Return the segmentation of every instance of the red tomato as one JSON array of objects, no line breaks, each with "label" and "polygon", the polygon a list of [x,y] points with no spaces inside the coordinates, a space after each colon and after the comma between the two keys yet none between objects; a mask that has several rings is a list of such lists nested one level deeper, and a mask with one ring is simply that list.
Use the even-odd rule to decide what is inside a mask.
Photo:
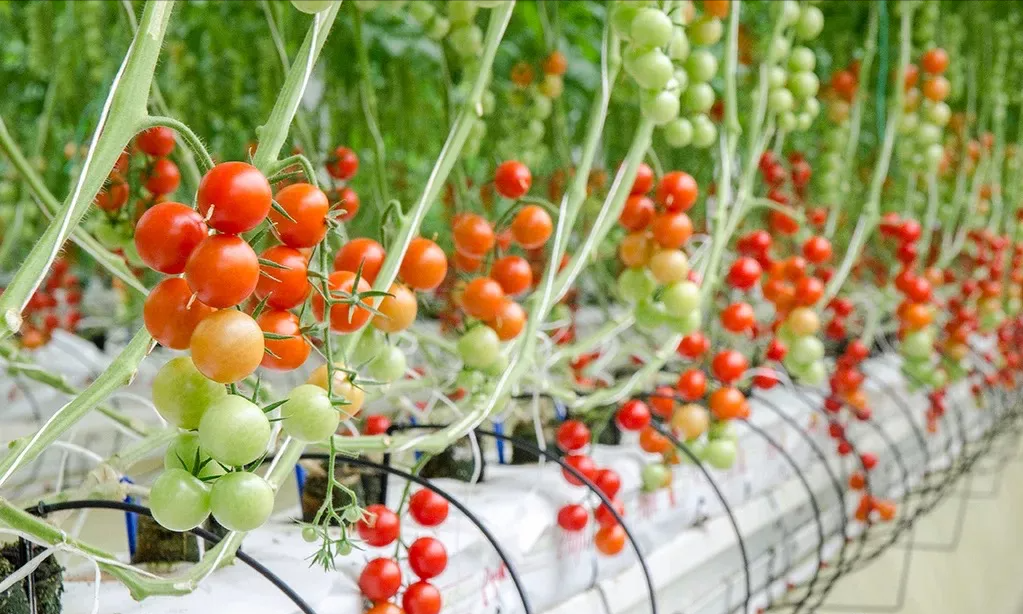
[{"label": "red tomato", "polygon": [[267,305],[275,309],[289,309],[302,303],[308,295],[311,289],[307,274],[307,259],[296,249],[281,245],[267,248],[260,256],[262,260],[276,263],[277,266],[260,264],[260,273],[254,295],[261,300],[267,298]]},{"label": "red tomato", "polygon": [[231,307],[240,303],[249,297],[256,288],[260,277],[258,258],[247,242],[237,236],[227,235],[212,235],[207,237],[194,249],[187,262],[185,270],[185,279],[200,301],[212,307],[222,308]]},{"label": "red tomato", "polygon": [[153,338],[166,347],[179,350],[188,348],[192,334],[199,322],[215,310],[199,300],[193,298],[192,291],[185,280],[180,278],[166,278],[151,290],[144,303],[143,316],[146,329]]},{"label": "red tomato", "polygon": [[462,254],[474,258],[482,258],[493,248],[495,241],[495,234],[490,222],[481,216],[474,214],[466,214],[459,217],[453,228],[452,236],[456,250]]},{"label": "red tomato", "polygon": [[409,513],[418,524],[429,527],[438,526],[447,518],[449,511],[449,502],[431,489],[423,488],[412,495],[409,499]]},{"label": "red tomato", "polygon": [[398,564],[391,558],[378,558],[368,562],[359,577],[358,584],[362,594],[372,601],[386,601],[395,595],[401,587],[401,572]]},{"label": "red tomato", "polygon": [[597,473],[594,482],[598,489],[610,498],[615,498],[621,487],[621,480],[618,473],[611,469],[600,469]]},{"label": "red tomato", "polygon": [[682,171],[667,172],[661,179],[656,190],[656,200],[670,212],[684,212],[691,208],[697,200],[699,192],[698,185],[692,176]]},{"label": "red tomato", "polygon": [[[591,481],[596,477],[597,467],[591,458],[585,455],[579,454],[568,454],[563,459],[564,463],[571,467]],[[566,469],[562,468],[562,474],[567,482],[575,486],[582,486],[583,482],[577,478]]]},{"label": "red tomato", "polygon": [[193,250],[206,238],[208,230],[200,215],[188,206],[179,203],[165,202],[156,205],[145,212],[137,222],[134,239],[136,248],[142,261],[158,272],[174,275],[184,272],[187,261]]},{"label": "red tomato", "polygon": [[514,241],[525,249],[536,249],[542,247],[550,237],[553,231],[553,223],[548,212],[538,205],[527,205],[519,210],[515,216],[511,225],[511,231]]},{"label": "red tomato", "polygon": [[921,58],[921,65],[926,72],[933,74],[943,74],[949,65],[949,57],[946,51],[938,46],[925,52]]},{"label": "red tomato", "polygon": [[259,315],[257,322],[264,333],[270,333],[276,335],[288,335],[289,339],[277,339],[265,338],[265,347],[267,351],[262,359],[261,366],[280,371],[289,371],[297,368],[304,364],[311,350],[310,346],[301,333],[301,325],[297,316],[287,311],[269,310]]},{"label": "red tomato", "polygon": [[654,180],[654,174],[652,169],[645,163],[641,162],[638,166],[634,182],[629,193],[635,195],[642,195],[648,193],[653,186]]},{"label": "red tomato", "polygon": [[720,316],[723,327],[730,332],[737,333],[743,332],[752,329],[756,322],[754,310],[748,303],[743,302],[739,302],[728,305],[722,312]]},{"label": "red tomato", "polygon": [[400,533],[400,522],[398,517],[392,510],[381,504],[371,504],[366,509],[366,515],[355,524],[359,536],[368,544],[375,547],[383,547],[392,544],[398,537]]},{"label": "red tomato", "polygon": [[698,369],[689,369],[681,374],[676,385],[680,395],[687,401],[696,401],[703,398],[707,387],[707,378],[703,371]]},{"label": "red tomato", "polygon": [[742,392],[736,388],[728,386],[720,388],[716,390],[710,395],[708,403],[710,410],[715,417],[720,420],[729,420],[743,417],[748,410],[746,399]]},{"label": "red tomato", "polygon": [[532,177],[530,171],[523,163],[514,160],[510,160],[501,164],[495,171],[494,182],[496,191],[503,197],[515,200],[520,198],[528,192],[532,183]]},{"label": "red tomato", "polygon": [[343,146],[338,146],[326,162],[326,168],[329,175],[335,179],[345,181],[351,179],[357,172],[359,165],[359,160],[355,152],[348,148]]},{"label": "red tomato", "polygon": [[819,264],[826,262],[832,258],[832,248],[830,242],[826,238],[819,236],[814,236],[806,240],[801,248],[805,259],[812,263]]},{"label": "red tomato", "polygon": [[583,530],[589,522],[589,515],[583,506],[575,504],[570,504],[562,507],[559,511],[557,517],[558,525],[564,530],[570,532],[575,532]]},{"label": "red tomato", "polygon": [[737,259],[730,268],[727,276],[727,280],[729,284],[738,289],[747,290],[753,287],[759,280],[762,273],[762,268],[755,258],[744,256]]},{"label": "red tomato", "polygon": [[629,196],[621,213],[618,221],[620,225],[630,231],[639,231],[647,228],[653,220],[655,212],[654,202],[645,196],[640,194]]},{"label": "red tomato", "polygon": [[[619,524],[618,520],[611,512],[611,508],[608,508],[606,504],[601,503],[594,512],[594,517],[600,527],[611,527]],[[613,499],[612,502],[614,509],[620,516],[624,516],[625,509],[623,503],[617,499]]]},{"label": "red tomato", "polygon": [[680,249],[689,239],[693,233],[693,226],[689,216],[684,213],[674,213],[668,212],[656,216],[652,223],[653,239],[664,249]]},{"label": "red tomato", "polygon": [[[359,329],[368,322],[371,316],[371,312],[351,302],[334,303],[330,309],[330,330],[341,333],[348,333]],[[371,287],[365,279],[360,278],[356,287],[355,280],[355,273],[347,271],[335,271],[328,277],[328,284],[332,297],[336,300],[353,300],[354,293],[361,293],[369,291]],[[313,297],[312,304],[314,313],[321,322],[324,316],[325,301],[321,295],[317,293]]]},{"label": "red tomato", "polygon": [[375,283],[376,278],[382,266],[386,256],[385,250],[378,242],[368,238],[357,238],[349,241],[339,250],[334,260],[334,270],[341,271],[359,272],[361,277],[371,284]]},{"label": "red tomato", "polygon": [[486,323],[497,332],[499,339],[506,341],[513,339],[519,335],[524,328],[527,316],[524,310],[519,304],[512,300],[508,299],[504,299],[500,305],[493,319]]},{"label": "red tomato", "polygon": [[522,257],[515,255],[507,255],[495,261],[491,269],[491,277],[498,282],[506,295],[515,296],[529,289],[533,281],[532,270],[528,262]]},{"label": "red tomato", "polygon": [[346,187],[338,191],[337,196],[337,202],[333,205],[343,211],[340,219],[345,222],[353,220],[360,208],[361,204],[359,196],[353,189]]},{"label": "red tomato", "polygon": [[165,158],[161,158],[154,161],[145,182],[146,189],[154,196],[159,196],[169,194],[175,191],[178,187],[180,183],[180,172],[177,166],[170,160]]},{"label": "red tomato", "polygon": [[701,333],[695,332],[683,337],[677,349],[677,353],[684,358],[695,359],[699,357],[709,350],[710,344],[709,340]]},{"label": "red tomato", "polygon": [[420,581],[407,586],[402,598],[402,605],[404,612],[398,611],[389,614],[439,614],[442,606],[442,600],[440,592],[436,587],[426,581]]},{"label": "red tomato", "polygon": [[650,410],[646,404],[641,401],[636,399],[632,399],[623,404],[619,409],[616,415],[617,423],[625,430],[634,431],[638,431],[649,425],[651,417]]},{"label": "red tomato", "polygon": [[823,282],[819,279],[815,277],[804,277],[798,281],[795,287],[795,296],[798,304],[806,306],[811,306],[815,304],[820,300],[824,293],[825,288]]},{"label": "red tomato", "polygon": [[674,395],[675,391],[669,386],[658,386],[649,399],[649,405],[654,414],[666,419],[669,418],[674,410],[675,402]]},{"label": "red tomato", "polygon": [[616,525],[611,527],[603,527],[597,531],[594,537],[594,544],[598,551],[607,556],[612,556],[621,552],[624,547],[626,539],[626,534],[624,528],[620,525]]},{"label": "red tomato", "polygon": [[500,284],[488,277],[478,277],[469,282],[465,287],[462,294],[462,307],[471,316],[484,321],[492,321],[505,300],[505,296]]},{"label": "red tomato", "polygon": [[214,166],[200,181],[197,196],[198,209],[211,227],[224,233],[237,234],[253,229],[263,221],[271,210],[272,190],[265,176],[255,167],[243,162],[226,162]]},{"label": "red tomato", "polygon": [[590,442],[590,430],[585,424],[577,420],[566,420],[558,428],[556,434],[556,441],[559,448],[566,452],[576,452],[586,447]]},{"label": "red tomato", "polygon": [[447,274],[447,259],[442,249],[429,239],[418,237],[412,240],[402,262],[400,269],[400,276],[405,283],[416,290],[425,291],[434,289],[441,284]]},{"label": "red tomato", "polygon": [[94,199],[94,204],[101,209],[105,211],[112,212],[118,211],[127,201],[129,196],[129,189],[127,184],[119,174],[112,173],[105,182],[103,187]]},{"label": "red tomato", "polygon": [[307,183],[296,183],[281,189],[276,196],[276,201],[292,220],[272,208],[268,215],[275,233],[285,245],[296,248],[313,247],[323,239],[327,231],[326,219],[329,208],[328,200],[326,194],[315,186]]},{"label": "red tomato", "polygon": [[161,126],[157,126],[143,131],[136,135],[135,139],[135,143],[139,150],[150,156],[159,158],[168,156],[173,150],[175,145],[175,138],[174,131],[167,127]]},{"label": "red tomato", "polygon": [[447,555],[446,550],[440,541],[432,537],[420,537],[410,545],[407,552],[409,565],[413,572],[423,580],[428,580],[441,574],[447,566]]},{"label": "red tomato", "polygon": [[712,361],[712,371],[715,377],[720,381],[727,384],[738,380],[748,368],[748,362],[744,355],[735,350],[728,349],[718,352],[714,357]]}]

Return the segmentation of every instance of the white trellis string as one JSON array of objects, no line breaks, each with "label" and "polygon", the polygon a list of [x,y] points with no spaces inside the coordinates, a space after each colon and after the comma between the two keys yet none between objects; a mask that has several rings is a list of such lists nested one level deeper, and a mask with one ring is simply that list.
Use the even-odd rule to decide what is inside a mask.
[{"label": "white trellis string", "polygon": [[116,391],[110,395],[110,398],[119,397],[137,402],[152,410],[162,426],[167,427],[168,423],[159,412],[152,400],[136,393],[123,389]]},{"label": "white trellis string", "polygon": [[51,546],[20,567],[9,576],[0,581],[0,594],[1,594],[20,581],[27,577],[37,569],[43,562],[57,551],[57,547]]},{"label": "white trellis string", "polygon": [[94,593],[93,606],[90,614],[99,614],[101,583],[102,578],[101,573],[101,569],[98,563],[92,561],[95,570],[94,583]]}]

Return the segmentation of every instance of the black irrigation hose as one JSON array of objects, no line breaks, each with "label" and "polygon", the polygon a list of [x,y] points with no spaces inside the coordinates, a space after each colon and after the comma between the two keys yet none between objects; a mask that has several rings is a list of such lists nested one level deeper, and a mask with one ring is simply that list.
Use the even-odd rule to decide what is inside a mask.
[{"label": "black irrigation hose", "polygon": [[[344,457],[341,461],[347,464],[364,467],[386,472],[415,483],[440,495],[470,520],[481,532],[498,554],[519,594],[525,614],[530,614],[534,611],[530,605],[525,589],[509,557],[500,546],[497,540],[483,524],[461,503],[454,497],[428,480],[394,467],[356,457]],[[300,458],[314,460],[328,460],[330,455],[326,453],[305,453]]]},{"label": "black irrigation hose", "polygon": [[[25,510],[33,515],[42,516],[55,512],[78,509],[108,509],[134,513],[146,516],[152,517],[151,511],[144,506],[117,501],[99,500],[73,500],[49,504],[41,503]],[[291,600],[304,614],[316,614],[314,610],[287,584],[267,568],[247,554],[239,549],[235,556],[269,581]],[[214,545],[220,542],[219,537],[204,529],[197,527],[188,532]]]},{"label": "black irrigation hose", "polygon": [[[603,504],[622,527],[640,565],[648,591],[652,614],[657,614],[656,591],[645,559],[637,541],[623,518],[614,507],[613,502],[588,478],[576,469],[563,461],[560,457],[529,442],[520,438],[482,429],[475,429],[476,434],[490,437],[494,439],[508,442],[513,446],[546,459],[557,464],[564,470],[570,473],[600,499]],[[446,425],[424,424],[416,425],[392,425],[388,432],[399,430],[440,430]]]}]

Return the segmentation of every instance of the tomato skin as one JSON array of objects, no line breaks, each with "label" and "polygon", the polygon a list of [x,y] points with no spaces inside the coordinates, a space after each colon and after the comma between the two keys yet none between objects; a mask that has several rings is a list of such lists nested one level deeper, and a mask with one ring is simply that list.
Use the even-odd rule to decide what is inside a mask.
[{"label": "tomato skin", "polygon": [[359,536],[368,544],[375,547],[383,547],[392,544],[398,537],[400,533],[400,522],[398,516],[383,504],[373,504],[366,508],[367,515],[357,522],[356,527]]},{"label": "tomato skin", "polygon": [[562,52],[555,50],[550,53],[543,63],[543,70],[545,74],[562,76],[567,72],[568,64],[567,58],[565,56]]},{"label": "tomato skin", "polygon": [[[371,313],[363,307],[346,303],[339,303],[331,306],[330,311],[330,324],[331,330],[341,333],[349,333],[359,329],[369,321]],[[357,287],[355,283],[356,274],[348,271],[334,271],[328,278],[328,286],[334,298],[343,299],[348,295],[366,292],[372,288],[364,278],[359,278]],[[312,300],[313,311],[319,321],[324,319],[325,302],[322,296],[315,294]]]},{"label": "tomato skin", "polygon": [[172,469],[162,473],[153,484],[150,494],[150,505],[154,519],[162,526],[172,531],[187,531],[204,522],[210,513],[210,490],[207,485],[183,469]]},{"label": "tomato skin", "polygon": [[370,601],[384,601],[389,599],[397,593],[401,586],[401,572],[399,566],[393,559],[385,558],[378,558],[368,562],[359,577],[358,584],[361,591]]},{"label": "tomato skin", "polygon": [[716,390],[710,395],[708,404],[713,415],[720,420],[729,420],[741,417],[746,403],[745,395],[735,387],[723,387]]},{"label": "tomato skin", "polygon": [[210,500],[213,516],[224,527],[234,531],[251,531],[265,524],[273,510],[274,498],[273,488],[261,477],[253,473],[241,471],[230,473],[219,478],[212,486]]},{"label": "tomato skin", "polygon": [[563,422],[556,431],[556,441],[559,448],[566,452],[578,452],[587,446],[590,442],[591,433],[588,427],[580,421],[571,419]]},{"label": "tomato skin", "polygon": [[145,183],[146,188],[153,196],[159,196],[173,193],[178,187],[180,183],[180,172],[177,166],[170,159],[162,158],[157,160],[153,163],[148,177]]},{"label": "tomato skin", "polygon": [[448,264],[446,256],[441,248],[431,240],[421,237],[417,237],[411,241],[408,249],[402,261],[399,272],[403,281],[412,288],[422,291],[433,290],[442,283],[447,273]]},{"label": "tomato skin", "polygon": [[[606,504],[600,504],[594,512],[594,517],[600,527],[610,527],[619,524],[618,521],[607,506]],[[612,499],[612,503],[614,510],[623,516],[625,511],[624,504],[618,499]]]},{"label": "tomato skin", "polygon": [[447,518],[449,511],[449,502],[441,496],[428,488],[423,488],[412,495],[409,500],[409,512],[413,519],[419,524],[426,527],[432,527],[440,525]]},{"label": "tomato skin", "polygon": [[484,217],[474,214],[467,214],[459,217],[453,228],[452,235],[456,250],[463,255],[477,259],[481,258],[493,248],[496,239],[492,226]]},{"label": "tomato skin", "polygon": [[633,232],[643,230],[648,227],[653,220],[655,213],[655,207],[653,201],[642,194],[629,196],[618,220],[620,225],[626,229]]},{"label": "tomato skin", "polygon": [[684,213],[676,213],[666,212],[655,217],[652,223],[652,231],[654,240],[664,249],[680,249],[689,239],[693,233],[693,226],[689,216]]},{"label": "tomato skin", "polygon": [[175,146],[175,135],[173,130],[164,126],[155,126],[137,134],[135,138],[135,143],[139,150],[150,156],[159,158],[165,157],[171,153]]},{"label": "tomato skin", "polygon": [[319,243],[327,233],[326,219],[329,208],[329,204],[326,194],[316,186],[306,183],[298,183],[287,186],[276,194],[276,201],[295,221],[289,220],[277,210],[271,209],[268,216],[275,233],[284,244],[294,248],[312,247]]},{"label": "tomato skin", "polygon": [[655,196],[658,202],[670,212],[675,213],[688,211],[695,203],[699,194],[699,189],[694,177],[682,171],[672,171],[664,175],[659,183]]},{"label": "tomato skin", "polygon": [[616,421],[623,429],[633,431],[639,431],[649,425],[651,418],[651,414],[647,405],[638,399],[633,399],[628,401],[620,407],[616,415]]},{"label": "tomato skin", "polygon": [[727,277],[728,283],[734,287],[739,289],[748,290],[757,284],[762,274],[762,267],[755,259],[747,256],[744,256],[739,258],[734,262],[729,270]]},{"label": "tomato skin", "polygon": [[514,200],[521,198],[529,191],[532,183],[532,176],[526,164],[513,160],[503,162],[495,171],[494,182],[496,191],[503,197]]},{"label": "tomato skin", "polygon": [[254,293],[261,300],[266,298],[267,306],[277,309],[289,309],[302,303],[310,293],[311,288],[307,275],[307,259],[296,249],[278,244],[267,249],[259,256],[264,260],[271,261],[286,268],[279,268],[260,264],[260,273]]},{"label": "tomato skin", "polygon": [[145,301],[143,309],[143,318],[147,330],[154,339],[166,347],[179,350],[188,348],[193,332],[203,319],[216,311],[199,300],[192,300],[192,291],[185,280],[180,278],[168,278],[163,280],[150,292]]},{"label": "tomato skin", "polygon": [[261,364],[264,354],[264,340],[262,331],[256,321],[247,314],[236,310],[221,310],[211,314],[201,321],[191,336],[189,347],[191,351],[193,362],[199,371],[208,378],[223,384],[234,383],[253,373]]},{"label": "tomato skin", "polygon": [[94,200],[94,204],[101,209],[108,212],[114,212],[119,210],[127,202],[129,195],[129,189],[127,184],[121,176],[116,174],[111,174],[104,186],[96,196]]},{"label": "tomato skin", "polygon": [[681,374],[676,385],[680,395],[687,401],[696,401],[703,398],[707,387],[707,378],[703,371],[698,369],[689,369]]},{"label": "tomato skin", "polygon": [[134,242],[140,257],[147,266],[159,272],[171,275],[176,275],[184,272],[189,255],[207,235],[208,229],[201,216],[188,206],[179,203],[165,202],[156,205],[145,212],[138,221],[135,230]]},{"label": "tomato skin", "polygon": [[[271,186],[264,175],[253,166],[243,162],[232,161],[219,164],[206,173],[200,182],[197,195],[198,210],[208,221],[209,226],[221,232],[229,234],[237,234],[253,229],[265,219],[271,210],[272,196]],[[212,206],[213,213],[209,214]]]},{"label": "tomato skin", "polygon": [[341,216],[341,221],[351,221],[357,214],[361,205],[361,201],[357,193],[348,186],[339,190],[337,204],[343,212]]},{"label": "tomato skin", "polygon": [[354,151],[347,147],[339,146],[334,151],[332,155],[326,164],[326,168],[329,175],[335,179],[346,181],[355,176],[359,166],[359,160],[357,155]]},{"label": "tomato skin", "polygon": [[626,539],[626,534],[624,529],[619,523],[613,526],[600,528],[596,533],[594,537],[594,544],[599,552],[607,556],[613,556],[619,553],[623,550]]},{"label": "tomato skin", "polygon": [[425,581],[421,581],[412,584],[407,587],[402,598],[402,604],[405,614],[439,614],[442,606],[442,600],[440,592],[435,586]]},{"label": "tomato skin", "polygon": [[634,182],[630,190],[630,195],[643,195],[649,192],[653,186],[654,180],[654,173],[650,166],[642,162],[638,166]]},{"label": "tomato skin", "polygon": [[478,277],[469,282],[465,287],[462,297],[462,304],[465,311],[471,316],[484,321],[492,321],[496,316],[498,311],[505,299],[504,293],[499,284],[489,277]]},{"label": "tomato skin", "polygon": [[491,277],[497,281],[507,296],[515,296],[527,290],[532,286],[533,280],[532,270],[528,262],[520,256],[510,255],[498,259],[491,267]]},{"label": "tomato skin", "polygon": [[383,264],[386,254],[384,247],[374,240],[367,238],[356,238],[345,244],[338,252],[334,260],[334,270],[357,272],[361,266],[361,276],[371,284],[375,283],[376,278]]},{"label": "tomato skin", "polygon": [[381,315],[373,315],[372,325],[379,330],[389,333],[395,333],[407,329],[416,319],[418,308],[416,297],[408,288],[397,282],[391,285],[387,292],[392,295],[384,297],[376,307]]},{"label": "tomato skin", "polygon": [[557,517],[558,525],[564,530],[570,532],[575,532],[580,531],[585,528],[589,520],[589,515],[583,506],[576,504],[569,504],[560,508]]},{"label": "tomato skin", "polygon": [[748,362],[744,355],[735,350],[723,350],[715,355],[712,361],[712,371],[715,377],[720,381],[724,383],[730,383],[739,379],[748,367]]},{"label": "tomato skin", "polygon": [[939,47],[935,47],[925,52],[921,58],[921,65],[925,71],[931,74],[943,74],[949,65],[949,57],[947,52],[943,49]]},{"label": "tomato skin", "polygon": [[621,480],[618,473],[611,469],[602,469],[597,472],[594,482],[598,489],[608,497],[613,499],[617,494],[621,487]]},{"label": "tomato skin", "polygon": [[265,347],[270,352],[265,352],[261,365],[274,370],[283,371],[293,370],[304,364],[312,348],[302,336],[300,323],[297,316],[287,311],[268,310],[263,312],[256,321],[263,332],[281,335],[290,335],[291,339],[264,339]]},{"label": "tomato skin", "polygon": [[[594,462],[590,457],[580,454],[571,454],[565,456],[563,460],[568,465],[577,471],[584,477],[592,481],[595,477],[597,472],[597,468]],[[584,483],[563,467],[562,474],[565,480],[570,484],[574,486],[582,486]]]},{"label": "tomato skin", "polygon": [[246,241],[236,236],[228,235],[212,235],[205,238],[193,251],[186,264],[185,279],[200,301],[212,307],[225,308],[237,305],[249,297],[255,291],[260,277],[258,257]]},{"label": "tomato skin", "polygon": [[509,299],[504,299],[499,306],[493,319],[487,322],[488,326],[494,329],[501,341],[507,341],[516,338],[524,328],[527,316],[523,308],[517,303]]},{"label": "tomato skin", "polygon": [[448,558],[446,550],[440,541],[432,537],[420,537],[410,545],[407,552],[409,565],[415,574],[424,580],[428,580],[441,574],[446,567]]},{"label": "tomato skin", "polygon": [[543,246],[550,237],[553,231],[553,222],[548,212],[538,205],[527,205],[517,212],[511,226],[512,238],[525,249],[536,249]]}]

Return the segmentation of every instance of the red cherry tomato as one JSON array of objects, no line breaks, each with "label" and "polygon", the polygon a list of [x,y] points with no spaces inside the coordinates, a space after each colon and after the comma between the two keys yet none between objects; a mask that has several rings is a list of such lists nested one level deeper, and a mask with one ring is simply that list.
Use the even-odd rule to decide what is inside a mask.
[{"label": "red cherry tomato", "polygon": [[684,212],[691,208],[697,200],[699,192],[698,185],[693,177],[682,171],[667,172],[661,179],[656,190],[656,200],[670,212]]},{"label": "red cherry tomato", "polygon": [[414,493],[409,499],[409,513],[418,524],[429,527],[438,526],[447,518],[449,511],[449,502],[434,491],[424,488]]},{"label": "red cherry tomato", "polygon": [[287,311],[270,310],[264,312],[257,318],[257,322],[264,333],[270,333],[276,335],[288,335],[289,339],[278,339],[264,338],[266,351],[260,366],[279,371],[288,371],[296,369],[304,364],[310,353],[311,347],[302,335],[300,322],[297,316]]},{"label": "red cherry tomato", "polygon": [[256,288],[260,277],[258,258],[247,242],[237,236],[227,235],[213,235],[207,237],[194,249],[187,262],[185,270],[185,279],[200,301],[212,307],[222,308],[231,307],[240,303],[249,297]]},{"label": "red cherry tomato", "polygon": [[517,212],[511,226],[512,238],[525,249],[536,249],[544,245],[553,232],[553,223],[549,214],[542,207],[535,205],[527,205]]},{"label": "red cherry tomato", "polygon": [[421,581],[412,584],[407,587],[402,597],[402,606],[405,612],[397,611],[389,614],[439,614],[442,606],[442,600],[440,592],[436,587],[425,581]]},{"label": "red cherry tomato", "polygon": [[530,171],[523,163],[513,160],[508,160],[496,168],[494,179],[495,189],[503,197],[514,200],[522,197],[530,190],[532,179]]},{"label": "red cherry tomato", "polygon": [[562,507],[559,511],[557,517],[558,525],[564,530],[570,532],[576,532],[584,529],[588,523],[589,519],[589,514],[583,506],[575,504],[570,504]]},{"label": "red cherry tomato", "polygon": [[428,580],[441,574],[446,567],[448,558],[446,550],[440,541],[432,537],[420,537],[410,545],[407,552],[409,565],[413,572],[423,580]]},{"label": "red cherry tomato", "polygon": [[447,273],[447,259],[442,249],[434,242],[426,238],[418,237],[411,241],[403,259],[400,269],[400,276],[405,283],[414,289],[423,291],[432,290],[441,284]]},{"label": "red cherry tomato", "polygon": [[594,480],[595,486],[609,498],[614,498],[618,493],[621,487],[621,479],[618,473],[611,469],[604,468],[598,471]]},{"label": "red cherry tomato", "polygon": [[174,131],[167,127],[161,126],[157,126],[143,131],[136,135],[135,139],[135,143],[139,150],[148,155],[153,157],[160,158],[165,157],[173,151],[175,144],[175,138]]},{"label": "red cherry tomato", "polygon": [[630,191],[630,195],[643,195],[649,192],[653,186],[654,180],[654,173],[650,166],[641,162],[638,166],[634,182]]},{"label": "red cherry tomato", "polygon": [[507,255],[495,261],[491,269],[491,277],[498,282],[506,295],[515,296],[529,289],[533,281],[532,270],[528,262],[522,257],[515,255]]},{"label": "red cherry tomato", "polygon": [[463,255],[475,258],[482,258],[493,248],[495,241],[495,234],[490,222],[481,216],[474,214],[460,215],[452,230],[452,236],[456,250]]},{"label": "red cherry tomato", "polygon": [[367,280],[370,284],[374,283],[386,257],[386,252],[380,244],[372,239],[366,238],[356,238],[345,244],[338,252],[334,260],[334,270],[341,271],[360,272],[361,277]]},{"label": "red cherry tomato", "polygon": [[399,565],[393,559],[385,558],[378,558],[368,562],[359,577],[358,584],[362,594],[372,601],[386,601],[395,595],[401,587],[401,573]]},{"label": "red cherry tomato", "polygon": [[646,427],[650,422],[651,414],[648,406],[640,400],[632,399],[623,404],[619,409],[616,415],[617,422],[623,429],[631,431],[639,431]]},{"label": "red cherry tomato", "polygon": [[366,515],[355,524],[359,537],[370,545],[376,547],[383,547],[392,544],[398,537],[400,533],[400,522],[398,516],[383,504],[371,504],[366,509]]},{"label": "red cherry tomato", "polygon": [[567,420],[558,427],[556,434],[556,439],[558,447],[566,452],[576,452],[581,450],[587,446],[590,442],[590,430],[585,424],[577,420]]},{"label": "red cherry tomato", "polygon": [[478,277],[469,282],[464,288],[461,299],[464,310],[471,316],[484,321],[490,321],[495,318],[499,309],[505,300],[505,296],[500,284],[488,277]]},{"label": "red cherry tomato", "polygon": [[360,208],[361,202],[357,193],[348,186],[339,190],[338,195],[337,202],[334,206],[344,211],[341,216],[341,220],[346,222],[352,220],[357,214]]},{"label": "red cherry tomato", "polygon": [[276,200],[283,210],[287,212],[291,220],[273,208],[268,215],[275,233],[285,245],[296,248],[313,247],[321,241],[327,232],[327,216],[329,205],[326,194],[316,186],[306,183],[297,183],[285,187],[277,193]]},{"label": "red cherry tomato", "polygon": [[[572,454],[564,456],[563,460],[566,464],[574,469],[591,481],[596,477],[597,467],[591,458],[585,455],[579,454]],[[582,486],[583,482],[577,478],[566,469],[562,468],[562,474],[567,482],[575,486]]]},{"label": "red cherry tomato", "polygon": [[164,158],[160,158],[153,163],[145,182],[146,189],[154,196],[160,196],[172,193],[177,189],[180,183],[180,172],[177,166],[171,160]]},{"label": "red cherry tomato", "polygon": [[[371,312],[351,302],[343,302],[332,305],[330,309],[330,329],[339,333],[348,333],[357,330],[367,323],[371,316]],[[328,278],[328,284],[332,297],[337,300],[352,300],[355,293],[367,292],[372,288],[365,279],[359,278],[357,287],[355,283],[356,274],[348,271],[334,271]],[[321,322],[324,316],[325,302],[322,296],[318,293],[313,296],[312,304],[314,313]]]},{"label": "red cherry tomato", "polygon": [[187,206],[179,203],[166,202],[155,205],[144,213],[136,224],[134,242],[140,257],[144,263],[158,272],[174,275],[184,272],[187,261],[192,252],[207,236],[208,230],[199,213]]},{"label": "red cherry tomato", "polygon": [[277,309],[289,309],[302,303],[312,290],[307,275],[307,264],[305,256],[295,248],[280,245],[267,248],[259,258],[277,265],[261,264],[259,277],[254,295],[261,300],[267,298],[267,306]]},{"label": "red cherry tomato", "polygon": [[728,349],[720,352],[715,355],[712,361],[712,371],[715,377],[720,381],[724,383],[730,383],[739,379],[748,367],[748,362],[744,355],[735,350]]},{"label": "red cherry tomato", "polygon": [[203,177],[198,188],[197,201],[199,212],[207,219],[211,227],[224,233],[237,234],[253,229],[263,221],[271,210],[272,196],[271,186],[264,175],[252,165],[237,161],[221,163],[215,166]]},{"label": "red cherry tomato", "polygon": [[351,179],[357,172],[359,165],[359,160],[355,152],[348,148],[343,146],[338,146],[327,161],[326,166],[327,171],[330,176],[336,179],[344,181]]},{"label": "red cherry tomato", "polygon": [[193,331],[203,319],[216,310],[197,299],[193,299],[193,293],[186,281],[180,278],[166,278],[154,287],[146,298],[143,309],[143,318],[147,330],[154,339],[166,347],[179,350],[188,348]]}]

